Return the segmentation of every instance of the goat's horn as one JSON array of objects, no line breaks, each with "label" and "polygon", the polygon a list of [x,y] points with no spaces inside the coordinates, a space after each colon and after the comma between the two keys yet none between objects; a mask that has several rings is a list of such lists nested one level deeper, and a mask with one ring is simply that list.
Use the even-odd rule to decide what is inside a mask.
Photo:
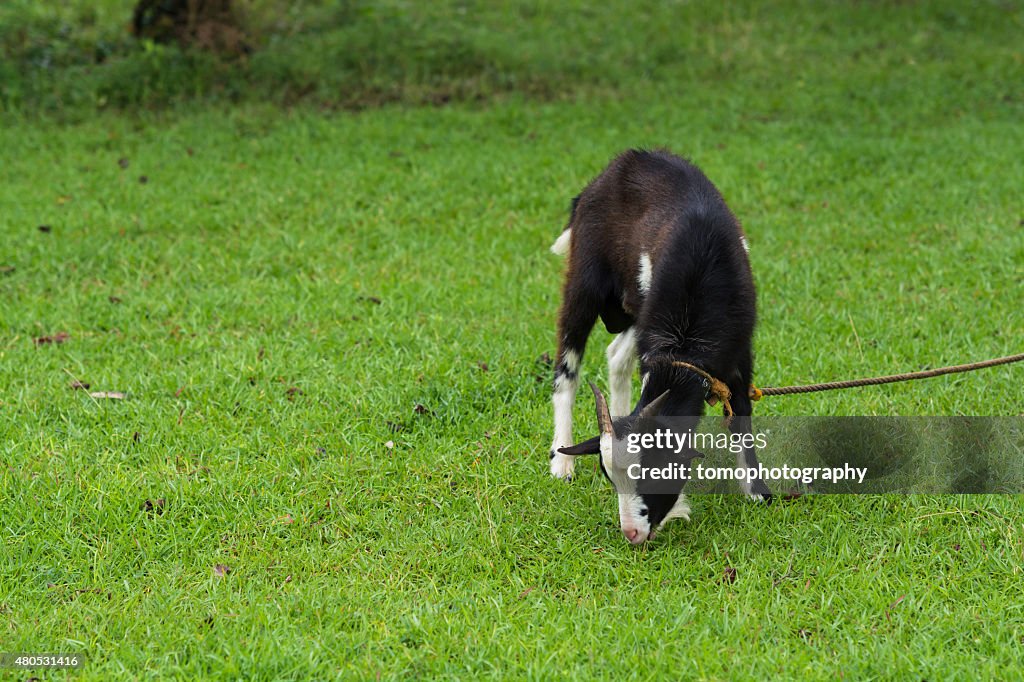
[{"label": "goat's horn", "polygon": [[600,391],[594,383],[590,380],[589,384],[595,396],[596,412],[601,434],[613,434],[612,424],[612,420],[608,406],[604,397]]},{"label": "goat's horn", "polygon": [[667,390],[660,395],[643,408],[639,414],[639,418],[652,418],[658,416],[660,413],[660,408],[667,398],[671,390]]}]

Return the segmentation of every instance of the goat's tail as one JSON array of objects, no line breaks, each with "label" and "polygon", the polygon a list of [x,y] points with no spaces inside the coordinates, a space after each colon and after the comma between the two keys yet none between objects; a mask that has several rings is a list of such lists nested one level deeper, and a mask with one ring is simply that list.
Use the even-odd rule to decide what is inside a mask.
[{"label": "goat's tail", "polygon": [[580,196],[576,196],[571,200],[570,215],[568,224],[561,234],[551,246],[550,251],[556,255],[563,256],[570,251],[572,227],[575,218],[578,205],[580,200]]},{"label": "goat's tail", "polygon": [[554,255],[564,256],[569,252],[571,241],[572,228],[566,228],[551,246],[550,250]]}]

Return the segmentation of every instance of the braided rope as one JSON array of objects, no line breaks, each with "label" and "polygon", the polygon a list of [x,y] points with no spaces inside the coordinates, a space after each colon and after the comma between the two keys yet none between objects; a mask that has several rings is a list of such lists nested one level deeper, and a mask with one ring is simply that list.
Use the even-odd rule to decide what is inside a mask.
[{"label": "braided rope", "polygon": [[944,367],[928,370],[892,375],[835,382],[779,387],[768,387],[761,389],[750,385],[749,397],[755,401],[765,396],[799,394],[849,388],[872,385],[877,385],[921,379],[950,374],[966,372],[990,367],[1024,361],[1024,353],[966,364]]},{"label": "braided rope", "polygon": [[707,387],[707,396],[705,399],[710,406],[714,406],[720,402],[722,403],[724,415],[728,421],[733,415],[733,412],[730,401],[732,396],[731,392],[725,383],[717,379],[704,370],[692,364],[681,361],[674,361],[670,364],[674,366],[686,368],[696,373],[705,380]]}]

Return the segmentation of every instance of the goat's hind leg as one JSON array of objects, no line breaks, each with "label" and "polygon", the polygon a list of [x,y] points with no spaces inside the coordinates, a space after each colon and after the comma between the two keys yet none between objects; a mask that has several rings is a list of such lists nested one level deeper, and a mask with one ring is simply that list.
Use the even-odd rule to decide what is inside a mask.
[{"label": "goat's hind leg", "polygon": [[572,419],[574,402],[579,383],[579,370],[588,337],[599,313],[599,304],[587,291],[580,287],[570,271],[564,289],[562,306],[559,315],[559,347],[555,369],[552,401],[554,410],[554,434],[550,451],[550,472],[556,478],[571,479],[574,469],[575,457],[558,453],[559,448],[573,445]]}]

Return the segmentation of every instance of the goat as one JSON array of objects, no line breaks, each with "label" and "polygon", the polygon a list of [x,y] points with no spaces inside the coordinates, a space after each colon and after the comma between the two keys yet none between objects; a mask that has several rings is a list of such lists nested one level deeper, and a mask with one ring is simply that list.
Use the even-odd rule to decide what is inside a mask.
[{"label": "goat", "polygon": [[[550,471],[554,477],[571,479],[577,454],[600,454],[601,470],[618,492],[621,531],[632,544],[642,543],[671,518],[689,518],[689,505],[679,486],[674,494],[642,494],[612,453],[613,442],[643,419],[661,415],[702,416],[708,388],[699,374],[671,362],[684,361],[725,382],[732,394],[731,406],[736,417],[729,425],[732,433],[749,434],[752,408],[748,393],[753,371],[752,337],[756,319],[756,295],[744,232],[717,189],[697,166],[668,152],[629,150],[616,157],[572,202],[569,222],[550,250],[568,258],[558,322],[558,348],[553,385],[554,435],[550,451]],[[572,412],[579,381],[580,364],[589,335],[598,317],[615,337],[608,347],[610,407],[594,386],[601,435],[572,446]],[[770,491],[760,478],[741,483],[746,495],[770,503]],[[631,379],[639,359],[642,381],[640,399],[631,410]],[[737,457],[737,467],[758,467],[755,451],[747,446]]]}]

